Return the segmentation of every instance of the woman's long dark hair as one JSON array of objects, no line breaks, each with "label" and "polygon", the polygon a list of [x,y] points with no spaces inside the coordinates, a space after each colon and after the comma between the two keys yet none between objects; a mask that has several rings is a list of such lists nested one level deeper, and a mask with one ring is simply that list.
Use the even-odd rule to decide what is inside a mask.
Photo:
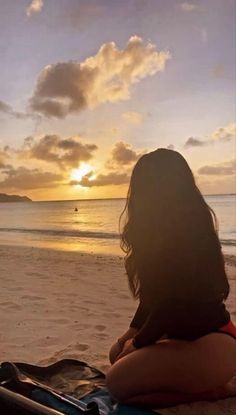
[{"label": "woman's long dark hair", "polygon": [[135,298],[140,298],[143,291],[149,292],[150,297],[155,296],[185,297],[194,298],[200,301],[221,301],[227,298],[229,291],[229,286],[224,267],[224,261],[217,233],[217,222],[215,214],[205,201],[195,182],[192,172],[183,156],[175,151],[161,148],[140,157],[132,172],[125,208],[121,216],[121,220],[125,215],[125,222],[121,235],[121,247],[126,254],[125,265],[131,292]]}]

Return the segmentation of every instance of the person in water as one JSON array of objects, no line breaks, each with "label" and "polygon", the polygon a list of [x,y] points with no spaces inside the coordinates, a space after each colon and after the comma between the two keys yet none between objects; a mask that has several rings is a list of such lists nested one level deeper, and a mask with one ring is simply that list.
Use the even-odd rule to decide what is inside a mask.
[{"label": "person in water", "polygon": [[200,394],[215,398],[234,393],[231,382],[236,372],[236,329],[225,306],[225,301],[229,294],[229,285],[225,271],[223,255],[217,232],[217,222],[215,214],[205,201],[196,184],[191,170],[183,156],[175,151],[161,148],[140,157],[132,172],[125,210],[126,220],[121,237],[121,246],[126,254],[125,263],[129,286],[133,297],[139,300],[139,305],[127,332],[123,334],[111,348],[110,353],[111,366],[107,374],[107,387],[114,398],[121,402],[135,404],[143,404],[153,407],[163,401],[163,392],[166,397],[165,403],[193,400]]}]

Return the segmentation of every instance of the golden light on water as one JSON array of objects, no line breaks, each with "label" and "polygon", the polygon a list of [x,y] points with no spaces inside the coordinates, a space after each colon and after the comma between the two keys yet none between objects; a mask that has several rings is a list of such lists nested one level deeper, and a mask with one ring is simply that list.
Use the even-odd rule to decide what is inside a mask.
[{"label": "golden light on water", "polygon": [[93,167],[91,165],[84,163],[82,163],[80,167],[72,170],[70,176],[71,180],[81,181],[79,180],[83,179],[81,178],[90,172],[94,171],[93,170]]}]

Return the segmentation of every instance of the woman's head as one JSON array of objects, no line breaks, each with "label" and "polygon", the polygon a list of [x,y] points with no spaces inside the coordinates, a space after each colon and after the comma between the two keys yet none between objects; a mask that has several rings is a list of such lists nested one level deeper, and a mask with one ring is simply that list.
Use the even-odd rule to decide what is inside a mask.
[{"label": "woman's head", "polygon": [[128,202],[132,204],[134,210],[141,209],[148,211],[159,208],[170,208],[169,202],[175,202],[177,208],[191,197],[195,197],[199,192],[195,184],[193,175],[186,161],[181,154],[175,151],[161,148],[144,155],[139,159],[134,168],[131,176],[129,192],[128,198]]},{"label": "woman's head", "polygon": [[[121,237],[121,245],[126,254],[126,268],[132,293],[135,297],[139,296],[142,283],[145,284],[144,277],[147,283],[149,276],[142,276],[142,270],[152,267],[152,275],[156,272],[156,279],[161,281],[160,265],[167,256],[171,263],[173,255],[195,267],[197,259],[196,254],[201,252],[202,246],[208,254],[214,249],[218,250],[218,255],[222,256],[216,230],[216,219],[213,211],[209,208],[195,183],[194,177],[191,170],[183,156],[175,151],[161,148],[140,157],[132,172],[125,210],[126,220]],[[174,265],[176,270],[176,261],[172,261]],[[184,266],[181,271],[184,272]]]}]

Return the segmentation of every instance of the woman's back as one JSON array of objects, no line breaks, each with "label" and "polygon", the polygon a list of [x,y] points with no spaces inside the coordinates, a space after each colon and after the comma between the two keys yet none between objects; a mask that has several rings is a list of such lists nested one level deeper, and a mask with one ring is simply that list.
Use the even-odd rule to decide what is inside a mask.
[{"label": "woman's back", "polygon": [[172,293],[182,299],[197,298],[201,301],[219,301],[227,298],[229,291],[229,287],[224,268],[224,261],[216,229],[216,219],[214,213],[208,206],[196,185],[191,170],[182,156],[173,150],[159,149],[142,157],[135,166],[131,179],[126,208],[126,222],[122,234],[122,246],[127,254],[125,262],[131,291],[138,298],[142,289],[152,297],[157,298],[171,297]]}]

